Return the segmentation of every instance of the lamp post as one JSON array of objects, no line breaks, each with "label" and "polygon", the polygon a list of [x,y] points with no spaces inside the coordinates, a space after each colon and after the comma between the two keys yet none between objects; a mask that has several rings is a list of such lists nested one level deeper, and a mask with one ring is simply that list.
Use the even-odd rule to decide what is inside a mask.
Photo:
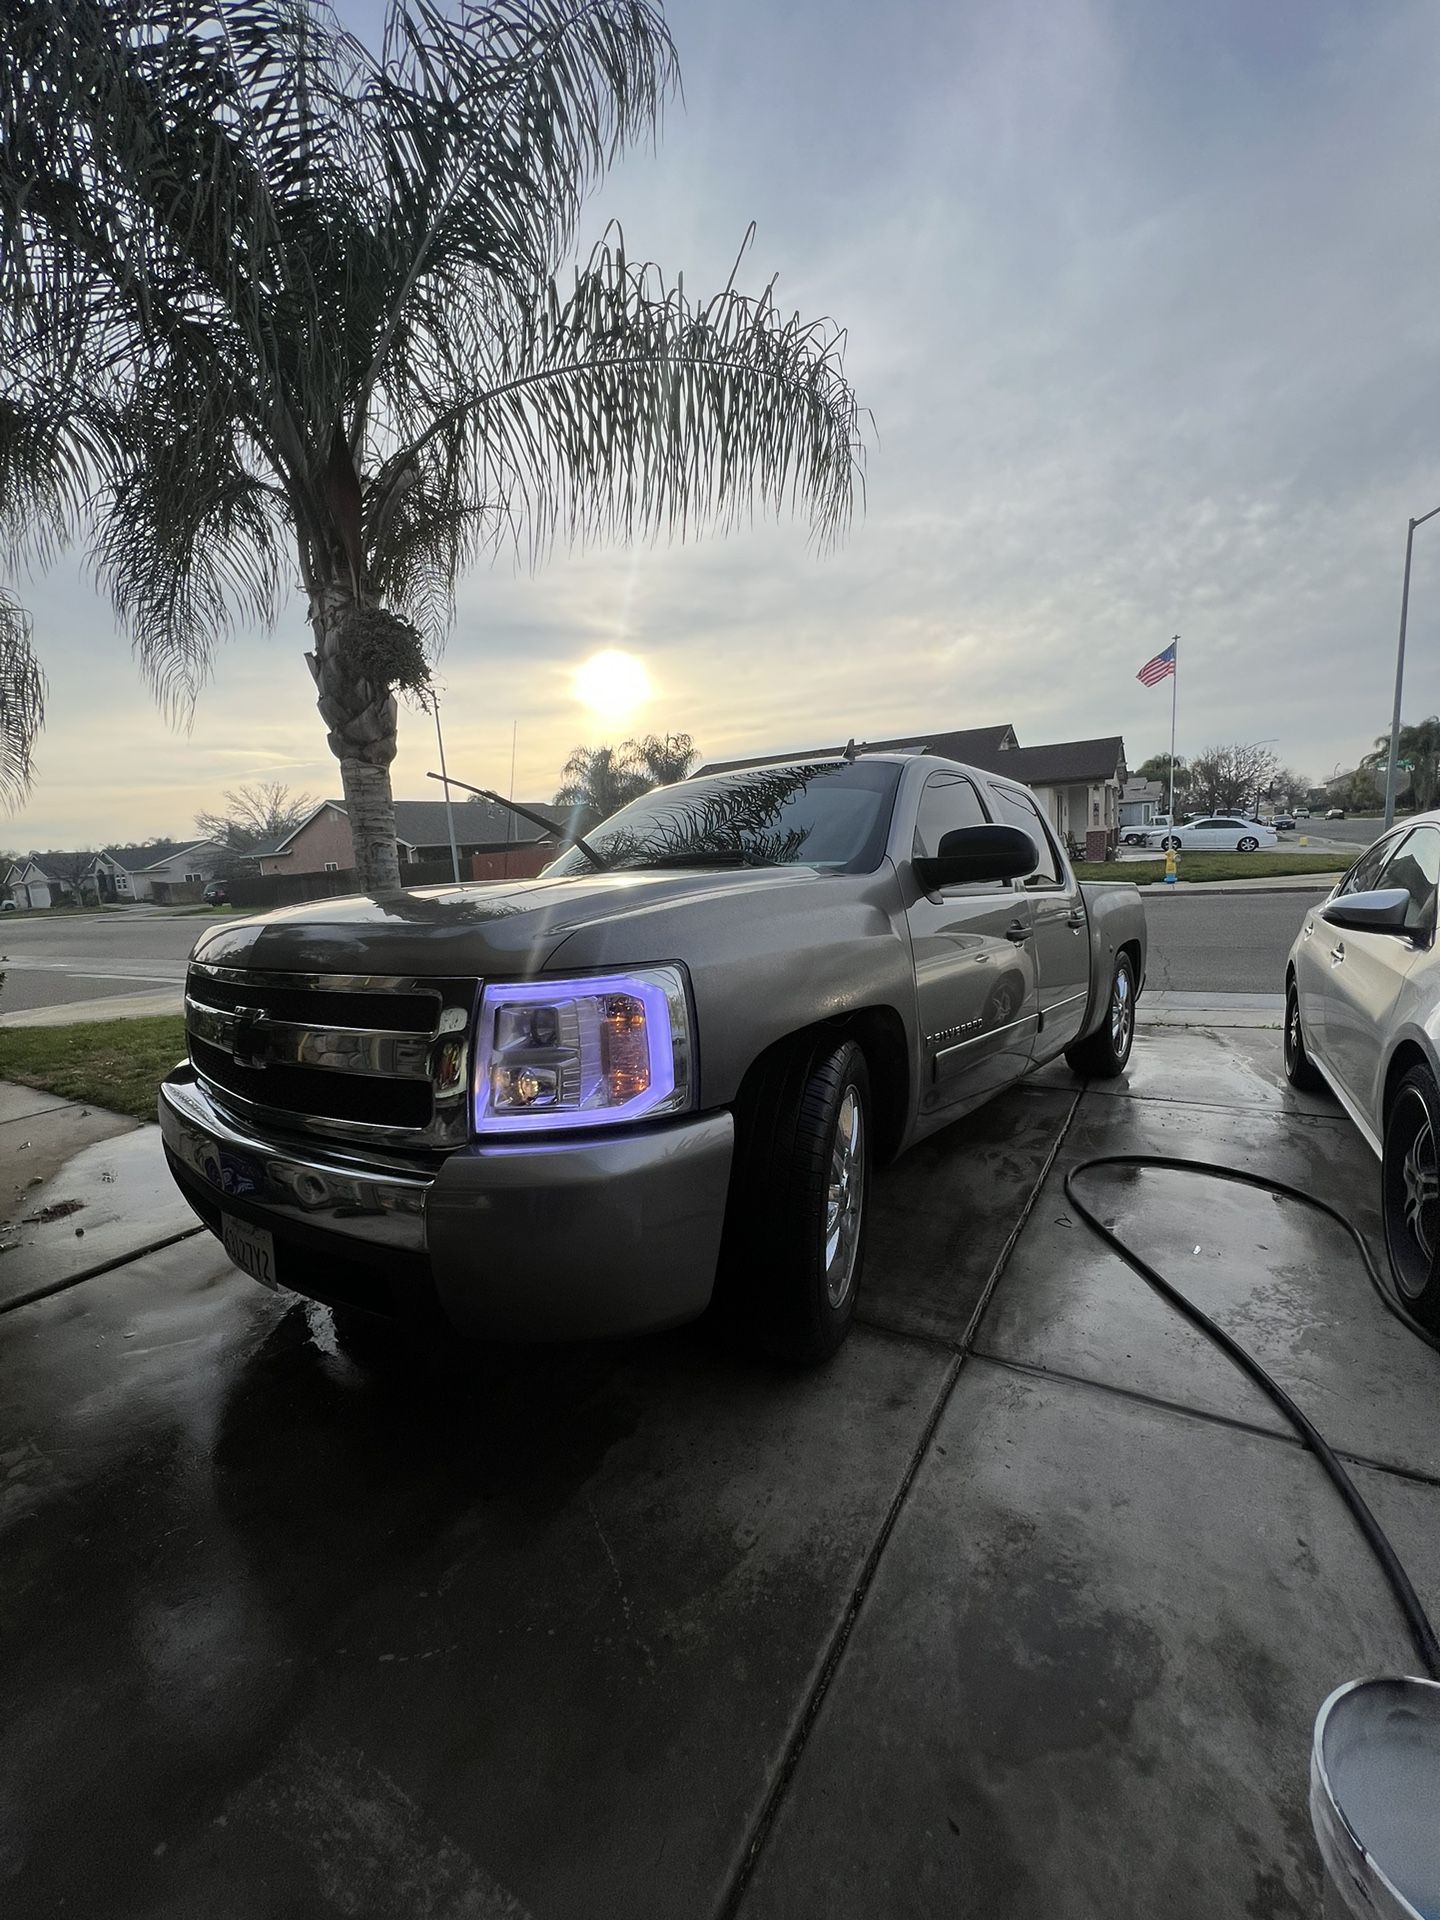
[{"label": "lamp post", "polygon": [[1394,823],[1398,765],[1398,744],[1401,721],[1404,661],[1413,542],[1413,536],[1417,527],[1440,512],[1439,507],[1408,521],[1397,653],[1394,700],[1386,778],[1384,829],[1388,830]]}]

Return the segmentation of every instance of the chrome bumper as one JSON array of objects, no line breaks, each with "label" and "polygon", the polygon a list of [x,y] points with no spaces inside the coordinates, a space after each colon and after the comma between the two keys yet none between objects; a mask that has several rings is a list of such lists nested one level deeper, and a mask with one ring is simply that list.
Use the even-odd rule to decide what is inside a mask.
[{"label": "chrome bumper", "polygon": [[653,1329],[697,1317],[709,1303],[718,1259],[733,1148],[733,1121],[726,1111],[649,1129],[544,1142],[498,1142],[458,1149],[423,1170],[409,1170],[327,1150],[265,1141],[221,1113],[188,1066],[180,1066],[161,1085],[158,1116],[175,1175],[208,1225],[225,1209],[270,1228],[282,1253],[281,1280],[296,1290],[333,1298],[334,1284],[309,1277],[323,1270],[306,1253],[383,1270],[401,1290],[428,1287],[446,1320],[465,1335],[516,1340],[572,1339]]}]

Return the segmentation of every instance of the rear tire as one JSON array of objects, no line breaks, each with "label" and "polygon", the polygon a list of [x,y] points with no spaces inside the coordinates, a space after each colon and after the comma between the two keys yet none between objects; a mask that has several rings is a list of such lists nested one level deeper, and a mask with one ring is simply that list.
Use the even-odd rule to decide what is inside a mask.
[{"label": "rear tire", "polygon": [[757,1076],[740,1114],[717,1298],[720,1313],[771,1356],[799,1365],[814,1365],[834,1355],[849,1332],[863,1268],[872,1156],[870,1083],[865,1055],[855,1042],[820,1033],[778,1050]]},{"label": "rear tire", "polygon": [[1311,1060],[1305,1047],[1296,985],[1292,979],[1287,988],[1284,1039],[1284,1066],[1286,1077],[1290,1084],[1299,1091],[1318,1092],[1324,1089],[1325,1083],[1322,1076]]},{"label": "rear tire", "polygon": [[1122,952],[1116,959],[1106,1017],[1097,1031],[1066,1050],[1065,1058],[1072,1070],[1083,1077],[1105,1079],[1117,1077],[1125,1071],[1133,1044],[1135,1025],[1135,984],[1133,964],[1128,954]]},{"label": "rear tire", "polygon": [[1246,836],[1237,841],[1237,851],[1245,853],[1258,851],[1259,844],[1258,839],[1252,836]]},{"label": "rear tire", "polygon": [[1382,1168],[1382,1205],[1387,1251],[1396,1288],[1405,1309],[1430,1330],[1440,1332],[1440,1092],[1428,1067],[1417,1065],[1406,1073],[1387,1111]]}]

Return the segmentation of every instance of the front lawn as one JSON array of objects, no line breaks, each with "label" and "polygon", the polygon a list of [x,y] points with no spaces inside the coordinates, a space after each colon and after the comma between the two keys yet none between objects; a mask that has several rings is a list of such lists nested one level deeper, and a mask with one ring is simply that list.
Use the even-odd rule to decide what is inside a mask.
[{"label": "front lawn", "polygon": [[0,1028],[0,1078],[145,1120],[155,1120],[158,1082],[186,1053],[184,1016],[168,1015],[61,1026]]},{"label": "front lawn", "polygon": [[[1177,879],[1188,882],[1208,882],[1313,874],[1338,875],[1346,864],[1343,856],[1278,849],[1247,854],[1228,852],[1186,852],[1182,849],[1177,858]],[[1164,882],[1165,864],[1163,855],[1151,860],[1097,863],[1084,861],[1075,866],[1077,877],[1083,880],[1128,880],[1141,887]]]}]

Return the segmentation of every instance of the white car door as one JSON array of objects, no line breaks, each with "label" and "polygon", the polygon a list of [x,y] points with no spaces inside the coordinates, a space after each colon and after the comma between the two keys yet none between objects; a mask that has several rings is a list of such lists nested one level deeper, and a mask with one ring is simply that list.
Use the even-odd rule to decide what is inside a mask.
[{"label": "white car door", "polygon": [[1406,937],[1325,927],[1331,970],[1322,1057],[1377,1134],[1382,1132],[1380,1069],[1383,1047],[1393,1012],[1406,978],[1435,933],[1437,888],[1440,884],[1440,828],[1421,824],[1402,837],[1370,886],[1408,890],[1412,904],[1406,920]]},{"label": "white car door", "polygon": [[[1302,929],[1302,943],[1296,957],[1296,980],[1302,1025],[1308,1051],[1328,1068],[1327,1029],[1329,1003],[1334,992],[1333,976],[1337,968],[1331,957],[1338,932],[1323,920],[1319,907],[1307,913]],[[1373,889],[1378,883],[1378,875],[1400,838],[1398,832],[1380,839],[1365,852],[1345,876],[1331,897]]]}]

